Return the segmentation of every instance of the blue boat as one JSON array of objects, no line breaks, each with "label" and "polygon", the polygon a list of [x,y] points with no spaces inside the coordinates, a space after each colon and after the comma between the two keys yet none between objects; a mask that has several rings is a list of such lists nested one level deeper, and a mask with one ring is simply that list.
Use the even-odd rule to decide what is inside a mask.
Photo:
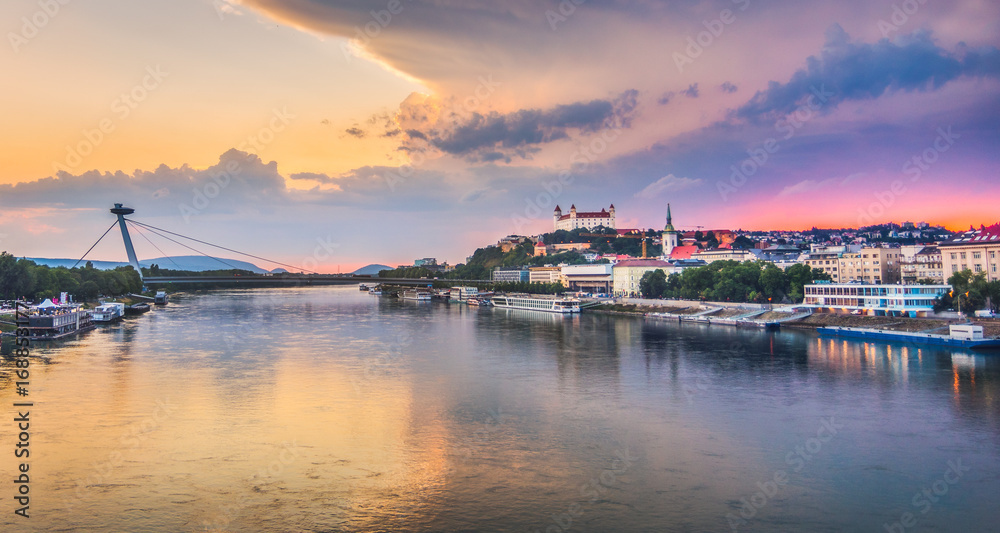
[{"label": "blue boat", "polygon": [[1000,338],[982,338],[982,326],[964,325],[954,325],[950,327],[950,334],[946,335],[864,328],[836,327],[823,327],[816,330],[823,336],[843,337],[886,342],[914,343],[944,346],[974,350],[1000,350]]}]

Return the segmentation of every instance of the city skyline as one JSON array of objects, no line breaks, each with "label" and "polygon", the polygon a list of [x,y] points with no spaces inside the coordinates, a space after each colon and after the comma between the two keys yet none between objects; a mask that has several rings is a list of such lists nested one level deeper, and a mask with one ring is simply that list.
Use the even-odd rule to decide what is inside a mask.
[{"label": "city skyline", "polygon": [[[996,223],[994,200],[1000,191],[997,117],[1000,110],[1000,6],[980,2],[810,5],[741,1],[625,5],[593,2],[468,2],[446,8],[417,0],[385,3],[191,0],[140,6],[16,1],[0,8],[9,25],[2,61],[19,82],[6,87],[0,195],[5,222],[0,249],[31,257],[79,257],[111,221],[106,210],[117,201],[137,209],[137,220],[296,264],[325,242],[324,271],[373,263],[402,264],[431,254],[454,261],[506,234],[547,232],[556,203],[588,210],[615,203],[620,227],[659,227],[669,201],[678,225],[736,229],[836,228],[920,219],[956,230]],[[94,249],[98,259],[120,260],[125,254],[120,244]]]}]

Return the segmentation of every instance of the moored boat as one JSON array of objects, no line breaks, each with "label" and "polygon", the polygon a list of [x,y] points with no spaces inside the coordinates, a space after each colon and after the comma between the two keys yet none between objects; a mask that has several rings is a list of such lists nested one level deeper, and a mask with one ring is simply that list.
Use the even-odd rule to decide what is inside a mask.
[{"label": "moored boat", "polygon": [[890,342],[898,342],[937,345],[964,348],[972,350],[1000,350],[1000,338],[984,338],[982,327],[969,324],[950,325],[949,335],[875,329],[869,328],[834,327],[826,327],[818,328],[817,332],[823,336],[831,336]]},{"label": "moored boat", "polygon": [[126,304],[118,302],[110,302],[100,305],[91,312],[91,320],[95,323],[112,323],[121,320],[125,314]]},{"label": "moored boat", "polygon": [[536,295],[516,294],[495,296],[491,300],[494,306],[498,308],[516,309],[548,312],[552,313],[569,314],[580,312],[580,301],[574,298],[554,297],[545,297]]},{"label": "moored boat", "polygon": [[36,308],[25,318],[18,319],[19,327],[28,330],[28,339],[37,341],[48,340],[55,340],[71,336],[94,328],[90,312],[78,307],[52,305],[48,299],[43,305]]},{"label": "moored boat", "polygon": [[124,316],[137,316],[150,311],[151,307],[146,303],[138,303],[125,307],[124,312]]},{"label": "moored boat", "polygon": [[155,294],[154,301],[154,305],[166,305],[168,302],[168,297],[166,291],[159,291]]},{"label": "moored boat", "polygon": [[430,301],[432,297],[431,293],[427,291],[423,290],[415,289],[408,289],[403,291],[402,295],[403,299],[407,300],[424,301]]}]

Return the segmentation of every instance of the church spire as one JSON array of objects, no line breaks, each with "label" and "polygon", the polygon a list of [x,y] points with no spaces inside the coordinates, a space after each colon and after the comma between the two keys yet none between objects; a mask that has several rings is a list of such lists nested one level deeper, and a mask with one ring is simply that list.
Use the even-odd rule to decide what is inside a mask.
[{"label": "church spire", "polygon": [[671,212],[670,205],[668,202],[668,209],[666,219],[666,225],[664,229],[666,231],[675,231],[673,226],[672,223],[672,217]]}]

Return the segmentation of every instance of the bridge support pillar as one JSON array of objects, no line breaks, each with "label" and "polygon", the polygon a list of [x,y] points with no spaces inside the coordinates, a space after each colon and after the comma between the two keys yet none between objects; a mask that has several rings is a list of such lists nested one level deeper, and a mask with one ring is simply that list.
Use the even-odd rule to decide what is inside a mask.
[{"label": "bridge support pillar", "polygon": [[137,272],[140,278],[144,282],[141,269],[137,259],[124,217],[126,215],[134,213],[134,209],[125,207],[120,203],[116,203],[110,212],[117,215],[118,221],[121,231],[128,258],[130,263]]}]

